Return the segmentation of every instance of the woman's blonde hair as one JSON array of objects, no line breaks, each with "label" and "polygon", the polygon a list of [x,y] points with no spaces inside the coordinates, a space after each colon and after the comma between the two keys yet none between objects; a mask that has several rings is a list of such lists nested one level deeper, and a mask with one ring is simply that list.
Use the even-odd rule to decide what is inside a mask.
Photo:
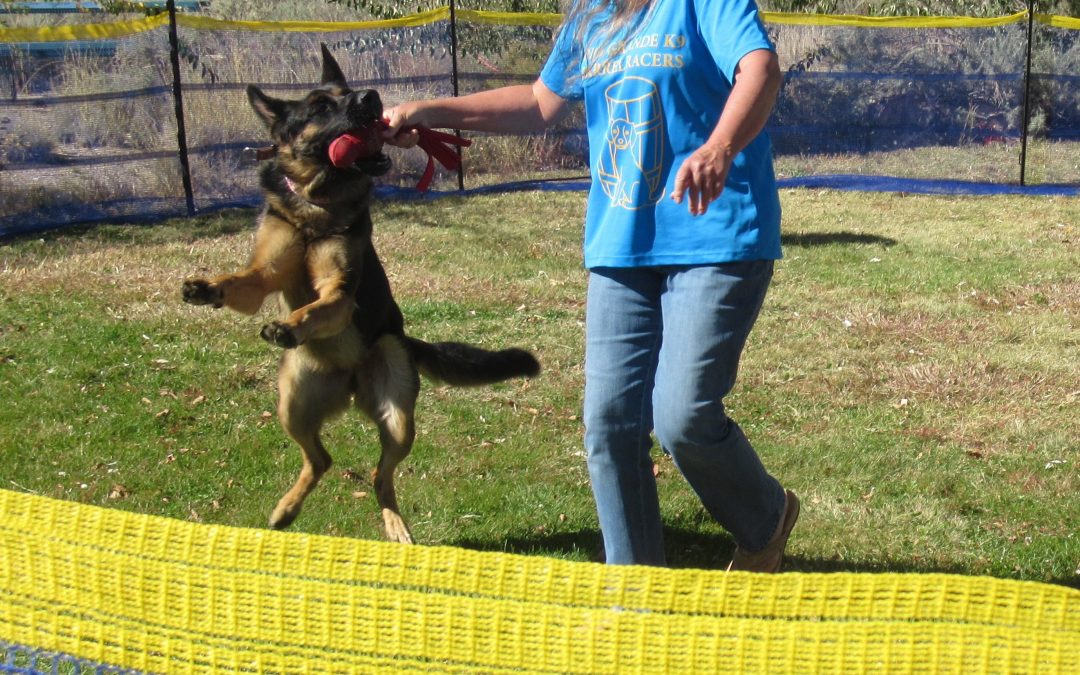
[{"label": "woman's blonde hair", "polygon": [[601,42],[590,47],[600,47],[641,19],[655,0],[569,0],[562,30],[573,29],[575,34],[575,39],[580,45],[584,40],[586,31],[596,17],[610,10],[612,15],[599,34]]},{"label": "woman's blonde hair", "polygon": [[644,9],[651,4],[652,0],[570,0],[568,9],[565,15],[567,24],[574,23],[579,34],[597,15],[609,9],[613,9],[612,20],[607,29],[614,33],[626,27]]}]

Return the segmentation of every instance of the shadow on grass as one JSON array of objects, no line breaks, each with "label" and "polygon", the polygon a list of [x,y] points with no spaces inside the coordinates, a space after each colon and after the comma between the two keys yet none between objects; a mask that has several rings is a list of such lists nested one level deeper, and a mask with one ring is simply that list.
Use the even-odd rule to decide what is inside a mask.
[{"label": "shadow on grass", "polygon": [[479,551],[507,553],[525,555],[553,556],[575,560],[602,561],[602,546],[599,532],[595,530],[583,530],[574,532],[540,533],[535,535],[512,537],[500,540],[490,540],[462,539],[446,543],[449,545]]},{"label": "shadow on grass", "polygon": [[[527,555],[553,555],[580,560],[603,561],[603,547],[600,532],[594,528],[570,532],[546,533],[508,538],[500,541],[460,540],[453,545],[476,550],[495,551]],[[675,568],[721,569],[725,568],[735,547],[734,541],[724,534],[688,530],[667,526],[665,530],[665,553],[669,566]]]},{"label": "shadow on grass", "polygon": [[820,246],[857,244],[864,245],[868,244],[889,247],[899,243],[894,239],[876,235],[846,232],[837,233],[810,233],[782,234],[781,239],[783,245],[809,247]]},{"label": "shadow on grass", "polygon": [[[460,540],[451,544],[472,550],[493,551],[526,555],[557,556],[561,558],[599,562],[603,560],[602,541],[599,531],[592,529],[511,537],[501,541]],[[733,539],[724,533],[690,530],[668,526],[665,530],[665,551],[669,567],[677,569],[695,569],[718,570],[726,569],[735,547]],[[784,572],[841,573],[897,573],[970,575],[970,571],[960,566],[936,565],[909,560],[893,560],[882,562],[859,562],[786,555]],[[1075,578],[1047,579],[1045,583],[1080,589],[1080,579]]]}]

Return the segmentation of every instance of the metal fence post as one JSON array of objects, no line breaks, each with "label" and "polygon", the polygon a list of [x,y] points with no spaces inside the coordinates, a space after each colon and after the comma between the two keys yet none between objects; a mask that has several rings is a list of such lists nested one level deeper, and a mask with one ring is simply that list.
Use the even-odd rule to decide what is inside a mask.
[{"label": "metal fence post", "polygon": [[[458,42],[457,37],[456,4],[456,0],[449,0],[451,44],[452,70],[452,88],[454,97],[459,96]],[[459,158],[458,173],[458,185],[460,191],[464,191],[464,165],[462,159],[462,149],[460,145],[455,148]],[[455,129],[455,133],[460,139],[461,135],[460,130]]]},{"label": "metal fence post", "polygon": [[1034,36],[1034,23],[1036,4],[1036,0],[1028,0],[1028,21],[1025,65],[1021,144],[1020,163],[1020,186],[1026,185],[1027,150],[1031,110],[1032,60],[1032,51]]},{"label": "metal fence post", "polygon": [[192,217],[195,213],[193,193],[189,162],[183,106],[177,29],[175,0],[167,0],[166,4],[169,17],[169,28],[170,58],[172,69],[174,105],[177,128],[177,138],[182,181],[185,194],[188,215]]}]

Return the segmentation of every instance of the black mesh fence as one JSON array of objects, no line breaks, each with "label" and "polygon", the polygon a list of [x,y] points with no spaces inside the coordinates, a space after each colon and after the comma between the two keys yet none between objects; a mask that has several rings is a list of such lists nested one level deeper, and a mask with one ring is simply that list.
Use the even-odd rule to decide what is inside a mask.
[{"label": "black mesh fence", "polygon": [[1080,21],[1041,16],[1042,20],[1035,23],[1032,44],[1032,66],[1029,97],[1029,135],[1025,168],[1025,182],[1053,184],[1080,184],[1080,154],[1076,151],[1080,144]]},{"label": "black mesh fence", "polygon": [[0,45],[0,69],[5,96],[0,101],[0,234],[108,218],[127,219],[186,213],[185,196],[181,183],[167,31],[149,30],[113,40],[59,42],[54,44]]},{"label": "black mesh fence", "polygon": [[[148,220],[259,202],[253,164],[244,161],[241,149],[265,144],[265,132],[249,108],[243,88],[251,82],[281,97],[298,96],[319,79],[319,43],[329,46],[354,87],[377,88],[388,105],[409,99],[460,94],[534,79],[547,54],[559,17],[552,15],[510,15],[458,10],[441,9],[399,20],[334,24],[225,22],[183,12],[175,16],[175,39],[171,39],[169,14],[132,21],[41,29],[0,27],[0,236],[84,222]],[[993,191],[1080,186],[1080,20],[1024,14],[996,19],[840,17],[766,14],[787,77],[769,127],[782,184],[908,189]],[[588,152],[580,110],[547,133],[523,136],[472,134],[461,174],[438,171],[433,191],[506,188],[524,182],[586,177]],[[382,181],[384,190],[408,196],[427,162],[422,152],[392,149],[396,169]]]}]

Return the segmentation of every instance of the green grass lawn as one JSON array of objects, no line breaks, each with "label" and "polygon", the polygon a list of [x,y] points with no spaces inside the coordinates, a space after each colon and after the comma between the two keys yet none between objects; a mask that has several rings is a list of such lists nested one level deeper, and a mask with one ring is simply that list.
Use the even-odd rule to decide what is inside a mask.
[{"label": "green grass lawn", "polygon": [[[1080,203],[1069,198],[934,197],[785,190],[785,253],[728,404],[773,473],[800,494],[805,509],[789,546],[791,571],[946,571],[1080,585]],[[0,450],[5,464],[0,487],[128,510],[230,525],[260,528],[299,468],[299,454],[274,419],[276,350],[257,336],[272,307],[256,318],[181,304],[178,290],[184,277],[233,269],[245,263],[252,240],[253,212],[233,212],[145,227],[113,225],[0,243]],[[600,540],[582,453],[580,413],[585,274],[579,259],[584,194],[519,193],[378,206],[376,239],[411,332],[421,338],[465,340],[492,347],[518,345],[535,350],[545,369],[539,378],[468,391],[425,385],[418,407],[418,440],[399,477],[399,498],[418,542],[587,560],[595,556]],[[380,520],[368,478],[378,453],[374,427],[352,412],[329,426],[324,440],[337,461],[292,528],[299,531],[365,538],[380,538]],[[673,466],[657,453],[670,564],[714,568],[727,564],[734,542],[706,516]]]}]

